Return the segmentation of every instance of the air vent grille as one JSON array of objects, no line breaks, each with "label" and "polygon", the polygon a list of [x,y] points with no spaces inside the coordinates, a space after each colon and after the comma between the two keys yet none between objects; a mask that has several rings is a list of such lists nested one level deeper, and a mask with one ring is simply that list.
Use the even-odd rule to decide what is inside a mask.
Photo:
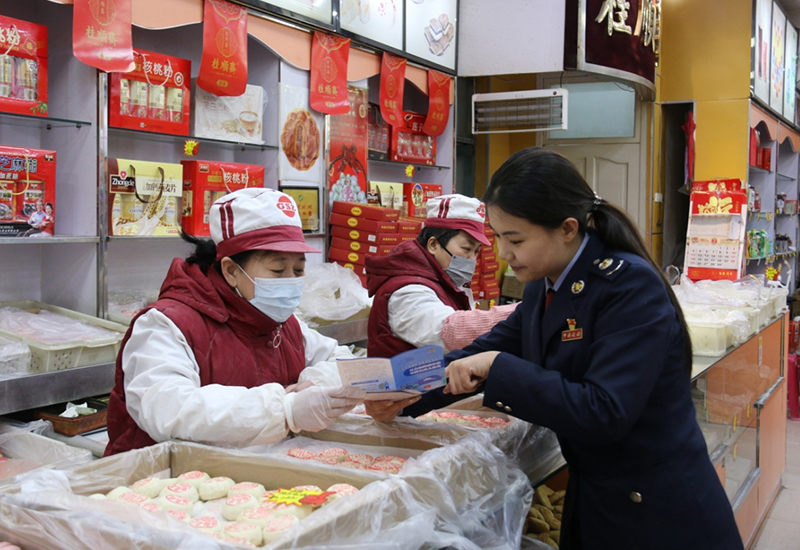
[{"label": "air vent grille", "polygon": [[566,89],[553,89],[481,94],[473,94],[472,99],[472,134],[527,132],[557,130],[567,129],[567,107],[568,93]]}]

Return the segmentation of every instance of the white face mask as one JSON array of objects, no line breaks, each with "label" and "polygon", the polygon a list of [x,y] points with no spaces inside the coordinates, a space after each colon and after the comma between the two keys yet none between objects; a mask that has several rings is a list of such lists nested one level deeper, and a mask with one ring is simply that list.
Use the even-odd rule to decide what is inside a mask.
[{"label": "white face mask", "polygon": [[305,277],[269,278],[251,278],[241,267],[236,265],[254,285],[254,297],[249,302],[267,316],[278,323],[283,323],[292,315],[299,305],[302,295]]}]

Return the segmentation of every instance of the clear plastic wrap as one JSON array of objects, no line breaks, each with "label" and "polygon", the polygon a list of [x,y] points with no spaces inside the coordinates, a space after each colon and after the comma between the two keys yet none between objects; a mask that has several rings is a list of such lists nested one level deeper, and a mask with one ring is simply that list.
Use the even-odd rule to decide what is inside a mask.
[{"label": "clear plastic wrap", "polygon": [[0,331],[2,331],[50,345],[54,345],[91,340],[106,340],[113,342],[119,339],[118,333],[90,324],[79,319],[75,319],[47,310],[41,310],[35,313],[15,307],[1,307],[0,312]]},{"label": "clear plastic wrap", "polygon": [[17,376],[28,372],[31,364],[31,352],[29,346],[24,343],[0,336],[0,378],[4,378],[10,376]]},{"label": "clear plastic wrap", "polygon": [[319,320],[328,321],[341,321],[349,318],[371,306],[372,301],[356,274],[352,270],[335,263],[307,265],[305,275],[305,284],[301,301],[296,312],[298,316],[311,325],[317,325]]}]

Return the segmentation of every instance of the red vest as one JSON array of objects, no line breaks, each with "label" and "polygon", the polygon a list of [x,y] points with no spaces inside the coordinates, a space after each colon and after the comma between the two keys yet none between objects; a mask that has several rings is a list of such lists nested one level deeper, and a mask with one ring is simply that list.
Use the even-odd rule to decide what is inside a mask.
[{"label": "red vest", "polygon": [[457,310],[468,311],[470,307],[468,296],[454,286],[451,280],[432,255],[425,250],[417,241],[407,241],[395,247],[389,255],[383,257],[367,256],[367,272],[369,293],[374,297],[369,317],[368,330],[368,355],[378,357],[391,357],[402,352],[416,347],[394,335],[390,330],[388,314],[388,302],[393,293],[399,289],[411,284],[423,285],[433,290],[442,303]]},{"label": "red vest", "polygon": [[[191,347],[198,365],[201,385],[216,384],[251,388],[268,383],[279,383],[285,386],[296,382],[305,365],[305,353],[300,325],[293,315],[280,328],[282,343],[276,348],[272,344],[278,325],[232,291],[222,277],[211,268],[207,277],[195,266],[187,266],[181,259],[182,266],[173,262],[168,281],[176,268],[183,270],[195,280],[188,282],[179,274],[180,284],[190,286],[201,278],[198,289],[206,300],[201,306],[186,297],[185,286],[178,292],[169,291],[177,286],[165,281],[159,300],[150,306],[164,313],[179,329]],[[136,424],[127,411],[123,389],[122,352],[130,336],[130,328],[124,338],[116,361],[115,386],[110,397],[108,411],[108,432],[110,441],[105,452],[106,456],[155,444],[154,440]],[[219,294],[215,297],[207,295],[211,287]]]}]

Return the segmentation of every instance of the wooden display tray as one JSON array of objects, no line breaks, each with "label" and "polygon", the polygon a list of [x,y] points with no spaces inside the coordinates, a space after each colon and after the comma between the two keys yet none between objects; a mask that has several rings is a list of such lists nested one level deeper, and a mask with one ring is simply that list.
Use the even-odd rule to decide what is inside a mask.
[{"label": "wooden display tray", "polygon": [[93,414],[74,418],[69,418],[61,417],[58,415],[66,409],[66,403],[51,406],[41,410],[35,414],[36,418],[46,420],[52,423],[54,431],[63,435],[72,436],[81,434],[95,430],[106,426],[107,418],[107,403],[97,399],[86,399],[87,406],[97,409],[98,412]]}]

